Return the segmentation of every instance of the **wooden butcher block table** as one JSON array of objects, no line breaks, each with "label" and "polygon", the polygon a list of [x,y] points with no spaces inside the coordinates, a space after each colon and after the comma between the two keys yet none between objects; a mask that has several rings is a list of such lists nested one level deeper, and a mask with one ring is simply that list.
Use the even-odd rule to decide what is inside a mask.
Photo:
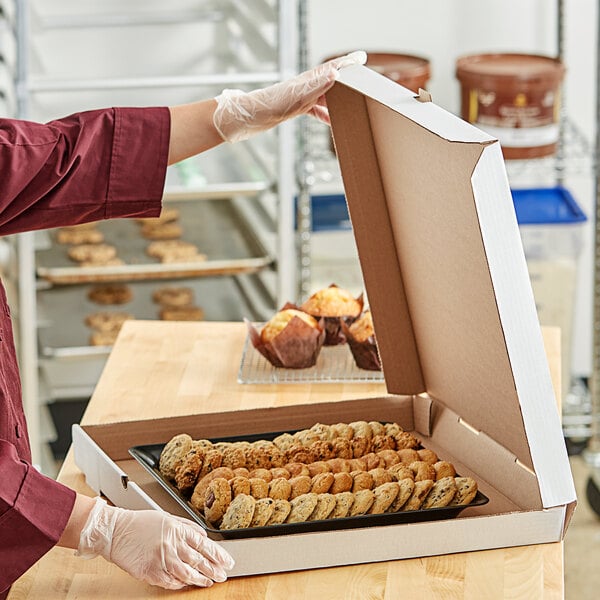
[{"label": "wooden butcher block table", "polygon": [[[178,598],[275,600],[304,598],[333,600],[414,598],[419,599],[455,598],[478,599],[526,598],[530,600],[562,598],[564,594],[563,543],[529,546],[270,575],[234,578],[210,588],[170,592],[138,582],[115,566],[101,559],[85,560],[75,557],[72,550],[53,548],[12,587],[10,600],[92,599],[166,597]],[[85,425],[158,417],[342,400],[380,395],[386,390],[383,383],[243,385],[236,381],[246,334],[243,323],[189,323],[130,321],[125,324],[115,345],[82,421]],[[555,388],[559,389],[560,340],[558,329],[545,329],[544,338]],[[83,493],[94,495],[69,453],[57,479]]]}]

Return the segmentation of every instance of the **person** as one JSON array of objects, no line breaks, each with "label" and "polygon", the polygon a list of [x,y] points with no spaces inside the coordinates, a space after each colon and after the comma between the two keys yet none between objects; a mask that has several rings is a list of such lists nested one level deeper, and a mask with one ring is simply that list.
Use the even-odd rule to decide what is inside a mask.
[{"label": "person", "polygon": [[[288,80],[250,92],[226,90],[215,98],[170,107],[116,108],[85,111],[44,124],[12,119],[0,119],[0,235],[123,217],[154,217],[159,215],[167,166],[226,142],[236,142],[273,127],[290,118],[309,113],[328,123],[324,93],[332,86],[341,67],[365,62],[367,56],[360,51],[328,62]],[[7,597],[10,585],[54,545],[70,548],[83,558],[101,556],[140,580],[171,590],[191,586],[206,587],[225,580],[234,563],[232,557],[195,523],[160,511],[146,510],[133,511],[111,506],[102,499],[85,496],[40,473],[32,464],[8,304],[4,288],[0,284],[0,566],[0,599]]]}]

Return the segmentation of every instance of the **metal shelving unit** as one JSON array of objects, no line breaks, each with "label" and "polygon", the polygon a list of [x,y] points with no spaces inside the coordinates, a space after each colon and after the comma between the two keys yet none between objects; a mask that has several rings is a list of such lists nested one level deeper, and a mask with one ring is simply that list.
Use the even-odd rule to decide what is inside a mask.
[{"label": "metal shelving unit", "polygon": [[[201,227],[191,228],[195,218],[235,215],[230,222],[219,226],[222,234],[229,230],[238,244],[217,244],[218,252],[198,244],[208,260],[197,265],[162,265],[145,258],[141,240],[118,230],[127,225],[118,221],[101,223],[107,241],[113,234],[129,247],[125,266],[96,268],[85,273],[65,259],[65,248],[56,244],[52,231],[19,234],[13,238],[14,260],[8,276],[17,290],[18,308],[15,312],[25,409],[29,425],[34,461],[50,472],[45,421],[45,404],[60,399],[89,397],[111,348],[89,346],[79,317],[64,304],[84,308],[86,285],[99,281],[125,281],[135,289],[137,318],[153,318],[154,307],[149,299],[151,286],[173,279],[194,287],[208,319],[262,318],[277,305],[296,296],[296,266],[294,197],[296,188],[295,123],[284,123],[274,131],[235,145],[227,144],[168,168],[164,199],[185,213],[184,232],[200,236]],[[39,0],[16,0],[14,26],[18,51],[15,99],[17,117],[46,121],[45,112],[67,114],[79,98],[83,104],[73,110],[84,110],[89,102],[102,107],[105,93],[111,105],[169,105],[215,95],[226,87],[253,89],[291,77],[297,72],[298,0],[279,2],[273,0],[176,2],[169,6],[149,3],[142,8],[128,6],[88,8],[60,14]],[[131,32],[150,44],[164,32],[171,42],[178,26],[185,35],[202,40],[193,27],[198,27],[211,42],[207,50],[176,73],[172,68],[156,74],[142,72],[152,63],[151,50],[139,62],[145,66],[135,73],[125,72],[119,60],[114,74],[99,69],[73,67],[74,75],[53,64],[43,49],[55,35],[80,35],[83,27],[90,38],[116,44],[114,52]],[[139,57],[141,50],[131,43],[132,54]],[[140,101],[152,92],[152,101]],[[92,41],[84,49],[93,52]]]}]

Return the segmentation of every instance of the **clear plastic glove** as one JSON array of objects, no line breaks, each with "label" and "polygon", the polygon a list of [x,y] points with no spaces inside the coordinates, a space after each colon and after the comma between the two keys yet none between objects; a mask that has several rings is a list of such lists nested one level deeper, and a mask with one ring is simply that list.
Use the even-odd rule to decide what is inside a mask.
[{"label": "clear plastic glove", "polygon": [[128,510],[110,506],[98,497],[81,533],[79,544],[76,554],[84,558],[102,557],[118,566],[137,579],[168,589],[179,589],[189,585],[204,587],[227,580],[226,571],[233,567],[234,561],[225,550],[209,539],[202,528],[188,520],[153,510]]},{"label": "clear plastic glove", "polygon": [[304,114],[311,114],[329,125],[329,117],[325,103],[324,95],[333,85],[341,68],[355,64],[365,64],[367,56],[365,52],[357,51],[342,57],[333,59],[295,77],[268,87],[248,92],[226,89],[216,99],[218,105],[213,116],[214,125],[224,141],[235,142],[246,139],[252,135],[269,129],[290,118]]}]

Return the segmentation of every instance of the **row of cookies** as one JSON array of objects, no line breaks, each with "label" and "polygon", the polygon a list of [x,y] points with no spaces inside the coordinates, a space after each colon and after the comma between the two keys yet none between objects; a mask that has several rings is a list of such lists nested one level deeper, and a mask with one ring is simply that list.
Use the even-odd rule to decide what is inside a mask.
[{"label": "row of cookies", "polygon": [[[256,498],[270,497],[274,499],[292,499],[304,493],[327,493],[336,494],[350,491],[354,493],[366,489],[374,489],[385,483],[398,482],[407,479],[416,482],[431,480],[435,482],[447,477],[456,477],[456,471],[451,463],[440,461],[433,466],[427,463],[417,462],[407,465],[400,463],[386,469],[381,467],[367,471],[362,470],[334,472],[317,472],[311,476],[308,471],[291,476],[285,468],[275,469],[271,472],[263,469],[264,473],[256,472],[244,473],[242,469],[231,470],[227,467],[219,467],[198,480],[194,486],[190,501],[197,510],[203,511],[206,500],[206,494],[215,479],[224,479],[229,484],[221,484],[221,494],[234,497],[241,493],[249,494]],[[190,489],[183,480],[179,480],[179,488],[182,493],[189,493]]]},{"label": "row of cookies", "polygon": [[[223,449],[204,446],[203,440],[195,441],[187,434],[176,435],[164,446],[159,459],[159,470],[166,479],[173,481],[183,494],[207,474],[220,467],[228,468],[234,471],[239,469],[247,472],[261,470],[265,472],[282,468],[284,473],[289,473],[289,477],[300,474],[314,474],[322,472],[337,472],[368,471],[378,468],[388,468],[398,464],[422,464],[424,468],[438,462],[437,454],[429,449],[382,450],[376,453],[368,453],[361,457],[349,458],[336,457],[331,454],[323,454],[324,446],[329,453],[336,449],[327,442],[315,442],[306,450],[285,454],[278,450],[268,452],[265,448],[249,446],[241,448],[237,446]],[[312,446],[317,446],[321,455],[315,452]]]},{"label": "row of cookies", "polygon": [[[172,447],[175,452],[181,444],[182,450],[177,457],[181,457],[194,448],[198,453],[203,452],[207,459],[232,468],[245,467],[251,469],[261,467],[265,468],[278,467],[290,462],[310,463],[333,458],[360,458],[370,453],[385,450],[422,450],[420,440],[410,433],[405,431],[396,423],[383,423],[362,421],[351,424],[340,423],[335,425],[317,424],[311,428],[302,430],[295,433],[284,433],[278,436],[272,441],[267,440],[226,442],[212,442],[206,439],[194,440],[186,434],[181,438],[171,440],[162,451],[170,456]],[[413,454],[412,461],[421,459]],[[432,455],[431,462],[435,462],[438,458]]]},{"label": "row of cookies", "polygon": [[251,527],[258,527],[278,524],[361,516],[369,514],[380,514],[441,508],[452,505],[467,505],[473,500],[477,492],[476,481],[467,477],[445,477],[435,482],[428,480],[415,482],[410,479],[383,483],[373,489],[363,489],[355,492],[347,491],[336,494],[329,493],[307,492],[288,500],[268,497],[258,498],[248,494],[226,495],[223,479],[214,480],[207,491],[204,513],[206,520],[224,530]]}]

